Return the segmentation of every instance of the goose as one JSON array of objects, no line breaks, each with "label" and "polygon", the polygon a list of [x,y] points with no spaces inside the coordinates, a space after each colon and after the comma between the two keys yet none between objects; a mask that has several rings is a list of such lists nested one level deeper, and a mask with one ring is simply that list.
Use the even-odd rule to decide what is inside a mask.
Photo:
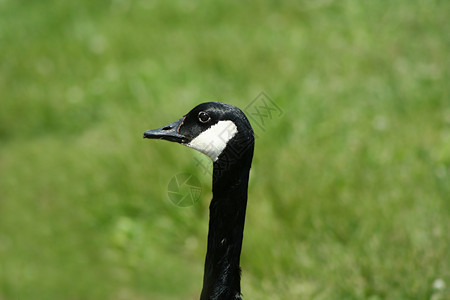
[{"label": "goose", "polygon": [[241,300],[241,278],[240,259],[242,244],[248,193],[248,183],[254,148],[254,135],[253,130],[245,114],[238,108],[232,105],[219,102],[207,102],[198,105],[180,119],[166,126],[156,129],[145,131],[144,138],[151,139],[160,139],[178,143],[194,149],[208,156],[213,162],[212,198],[209,208],[209,222],[206,259],[205,258],[203,285],[200,300]]}]

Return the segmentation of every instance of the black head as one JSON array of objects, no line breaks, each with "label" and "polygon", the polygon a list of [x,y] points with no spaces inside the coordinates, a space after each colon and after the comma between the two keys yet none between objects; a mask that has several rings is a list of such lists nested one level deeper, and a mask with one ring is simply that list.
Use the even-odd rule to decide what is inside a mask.
[{"label": "black head", "polygon": [[225,152],[232,152],[241,153],[246,150],[251,148],[253,153],[253,141],[254,143],[253,131],[248,120],[242,111],[238,108],[232,105],[218,102],[209,102],[198,105],[182,118],[166,126],[153,130],[149,130],[144,133],[144,138],[155,139],[161,139],[179,143],[197,150],[207,155],[215,162]]}]

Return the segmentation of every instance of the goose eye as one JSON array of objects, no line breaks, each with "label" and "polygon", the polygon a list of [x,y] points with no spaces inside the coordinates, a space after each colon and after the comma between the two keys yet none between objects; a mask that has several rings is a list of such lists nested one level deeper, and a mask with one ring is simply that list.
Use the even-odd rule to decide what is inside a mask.
[{"label": "goose eye", "polygon": [[198,118],[200,122],[205,123],[209,121],[210,120],[210,116],[205,112],[201,111],[203,112],[201,112],[198,114]]}]

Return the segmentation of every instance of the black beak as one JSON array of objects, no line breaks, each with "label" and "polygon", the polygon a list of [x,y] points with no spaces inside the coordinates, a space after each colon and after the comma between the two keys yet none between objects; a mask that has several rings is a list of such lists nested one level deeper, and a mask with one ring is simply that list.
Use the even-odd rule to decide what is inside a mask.
[{"label": "black beak", "polygon": [[161,128],[156,129],[148,130],[143,134],[143,138],[154,139],[161,139],[174,142],[181,143],[186,143],[188,139],[183,135],[182,135],[178,132],[179,128],[182,123],[184,119],[184,117],[168,125]]}]

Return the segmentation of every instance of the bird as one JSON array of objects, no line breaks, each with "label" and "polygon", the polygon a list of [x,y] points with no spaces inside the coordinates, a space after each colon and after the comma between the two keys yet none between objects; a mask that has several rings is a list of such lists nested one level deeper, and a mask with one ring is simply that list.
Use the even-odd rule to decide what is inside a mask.
[{"label": "bird", "polygon": [[159,139],[177,143],[194,149],[208,156],[213,161],[212,184],[212,199],[209,206],[209,221],[206,256],[204,267],[203,285],[200,300],[242,300],[240,258],[241,254],[248,195],[248,184],[254,149],[254,133],[251,125],[245,114],[238,107],[220,102],[206,102],[198,105],[178,120],[164,127],[145,131],[143,137],[147,139]]}]

